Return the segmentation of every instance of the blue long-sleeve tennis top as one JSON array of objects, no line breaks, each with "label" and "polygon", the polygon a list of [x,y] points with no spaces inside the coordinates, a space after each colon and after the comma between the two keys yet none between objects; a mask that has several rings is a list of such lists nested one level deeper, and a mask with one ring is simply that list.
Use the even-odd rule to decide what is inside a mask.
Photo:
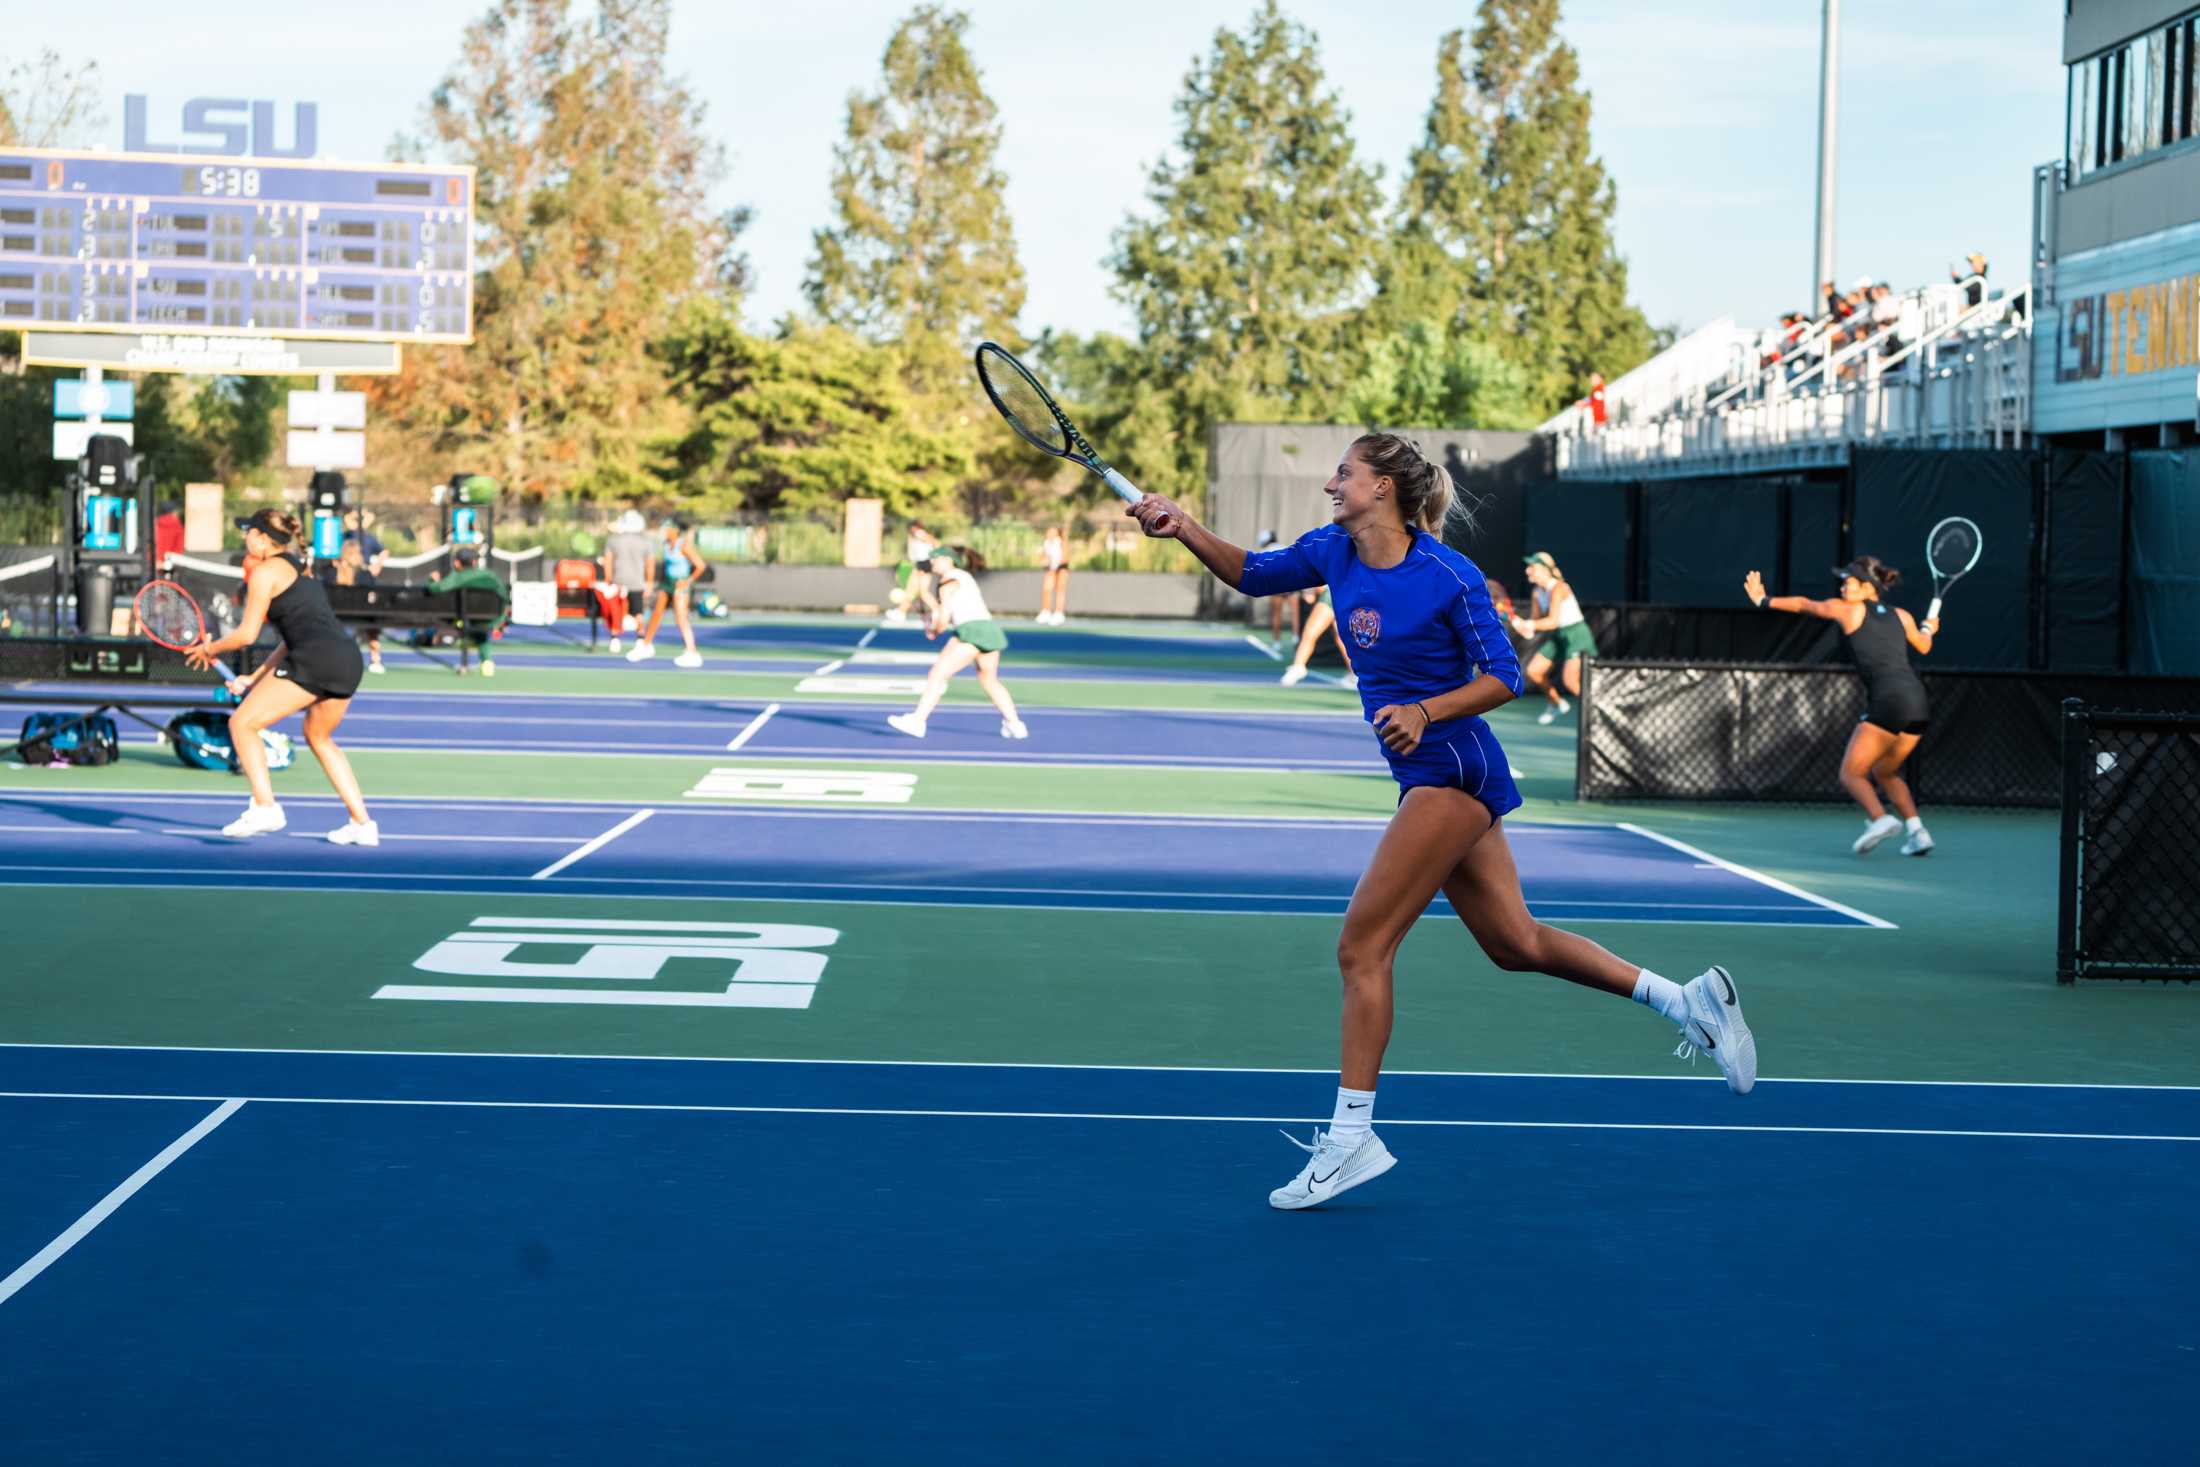
[{"label": "blue long-sleeve tennis top", "polygon": [[[1487,578],[1473,562],[1425,531],[1416,530],[1406,556],[1397,566],[1376,569],[1361,562],[1349,533],[1332,524],[1309,532],[1288,546],[1248,556],[1239,589],[1249,597],[1282,594],[1325,583],[1330,589],[1339,631],[1348,646],[1367,718],[1383,706],[1411,704],[1463,686],[1485,673],[1499,679],[1517,696],[1524,690],[1520,664],[1487,590]],[[1483,721],[1471,716],[1433,722],[1421,743],[1447,744]]]}]

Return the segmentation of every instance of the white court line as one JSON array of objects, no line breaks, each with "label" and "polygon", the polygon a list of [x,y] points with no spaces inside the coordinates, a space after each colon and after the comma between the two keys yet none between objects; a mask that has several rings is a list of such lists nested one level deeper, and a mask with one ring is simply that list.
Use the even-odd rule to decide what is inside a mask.
[{"label": "white court line", "polygon": [[[240,1046],[102,1044],[0,1041],[0,1049],[41,1049],[106,1052],[314,1055],[472,1060],[574,1060],[699,1065],[736,1064],[855,1067],[1097,1071],[1143,1073],[1333,1075],[1336,1067],[1158,1065],[970,1060],[934,1060],[546,1052],[448,1051]],[[2200,1092],[2200,1085],[2138,1084],[2123,1083],[1801,1077],[1764,1078],[1764,1083],[1776,1085],[1885,1086],[1901,1085],[1951,1088]],[[1602,1081],[1653,1081],[1661,1083],[1724,1085],[1719,1075],[1582,1072],[1385,1069],[1387,1075],[1447,1079]],[[545,919],[493,919],[536,923]]]},{"label": "white court line", "polygon": [[1686,843],[1643,827],[1626,822],[1618,822],[1618,828],[1643,836],[1706,863],[1825,908],[1849,916],[1875,928],[1897,930],[1896,924],[1833,900],[1819,896],[1800,887],[1719,857]]},{"label": "white court line", "polygon": [[847,659],[843,658],[828,662],[813,670],[807,677],[817,677],[831,675],[846,665]]},{"label": "white court line", "polygon": [[223,1097],[218,1107],[156,1155],[0,1283],[0,1305],[4,1303],[53,1264],[151,1180],[242,1107],[244,1099]]},{"label": "white court line", "polygon": [[577,848],[528,879],[538,881],[547,879],[607,845],[618,837],[642,823],[655,812],[644,808],[612,828]]},{"label": "white court line", "polygon": [[[201,1125],[207,1131],[242,1103],[524,1110],[975,1119],[1180,1122],[1293,1125],[1319,1125],[1320,1119],[1311,1115],[1253,1115],[997,1110],[902,1107],[818,1107],[704,1104],[254,1095],[230,1099]],[[1911,1136],[1940,1138],[2200,1143],[2200,1135],[1933,1128],[1527,1120],[1387,1117],[1383,1125],[1465,1129],[1666,1132],[1860,1136]],[[178,1102],[209,1100],[217,1097],[160,1093],[0,1091],[0,1098]],[[172,1150],[179,1152],[198,1137],[188,1133]],[[163,1153],[159,1166],[174,1158]]]},{"label": "white court line", "polygon": [[1244,640],[1262,653],[1272,661],[1280,662],[1283,658],[1281,652],[1266,641],[1254,634],[1247,633]]},{"label": "white court line", "polygon": [[726,746],[727,751],[733,751],[742,748],[763,726],[767,721],[780,711],[782,704],[772,702],[748,722]]},{"label": "white court line", "polygon": [[[1328,901],[1340,904],[1325,908],[1136,906],[1104,907],[1028,901],[967,900],[958,894],[970,888],[906,888],[932,900],[841,895],[845,890],[896,890],[900,888],[808,884],[803,888],[827,894],[801,898],[814,904],[1118,915],[1123,914],[1335,920],[1343,915],[1343,897],[1276,897],[1280,901]],[[132,880],[112,884],[134,890],[246,890],[324,893],[410,890],[404,883],[450,882],[450,873],[365,872],[354,878],[311,884],[286,883],[279,879],[298,874],[290,869],[221,868],[207,873],[212,879],[193,882]],[[710,893],[719,902],[780,903],[790,900],[776,891],[785,883],[727,882],[701,878],[586,877],[599,884],[646,888],[615,893],[621,901],[691,902],[697,898],[660,887],[766,887],[764,895],[722,890]],[[1858,930],[1735,919],[1661,916],[1667,904],[1618,915],[1570,912],[1560,914],[1568,926],[1600,923],[1778,928],[1818,932]],[[0,878],[0,889],[95,885],[72,879],[86,874],[144,876],[143,867],[0,865],[0,871],[38,871],[49,879],[22,881]],[[534,878],[477,874],[467,879],[477,882],[521,885]],[[1448,924],[1457,919],[1450,911],[1433,906],[1416,920]],[[1793,908],[1767,907],[1766,911],[1789,911]]]},{"label": "white court line", "polygon": [[[521,844],[553,844],[569,846],[578,843],[574,837],[540,837],[522,836],[401,834],[383,833],[380,840],[391,841]],[[208,827],[161,827],[156,833],[179,836],[217,838],[226,843],[234,842],[234,838],[220,836],[218,831]],[[148,833],[143,831],[131,832],[83,831],[70,827],[44,827],[48,834],[111,833]],[[285,831],[287,838],[323,841],[327,838],[324,833]]]},{"label": "white court line", "polygon": [[855,650],[859,651],[869,646],[876,636],[879,628],[873,627],[865,632],[855,645]]}]

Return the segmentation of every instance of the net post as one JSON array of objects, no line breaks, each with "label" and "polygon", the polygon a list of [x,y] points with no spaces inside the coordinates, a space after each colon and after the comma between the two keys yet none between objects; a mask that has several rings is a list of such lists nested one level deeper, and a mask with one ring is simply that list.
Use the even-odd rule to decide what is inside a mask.
[{"label": "net post", "polygon": [[1589,751],[1592,739],[1594,708],[1593,688],[1598,658],[1590,656],[1582,659],[1581,687],[1578,697],[1579,716],[1577,726],[1576,763],[1574,797],[1577,801],[1583,799],[1589,767]]},{"label": "net post", "polygon": [[2086,786],[2086,768],[2090,746],[2088,708],[2082,700],[2072,697],[2062,703],[2062,791],[2059,851],[2056,979],[2058,984],[2074,984],[2078,976],[2079,883],[2081,876],[2082,803]]}]

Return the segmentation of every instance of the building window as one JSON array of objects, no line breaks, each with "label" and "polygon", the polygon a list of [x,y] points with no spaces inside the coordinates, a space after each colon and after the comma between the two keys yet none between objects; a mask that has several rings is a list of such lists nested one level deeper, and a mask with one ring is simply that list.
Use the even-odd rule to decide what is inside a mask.
[{"label": "building window", "polygon": [[2152,32],[2070,66],[2066,147],[2067,177],[2075,182],[2106,166],[2200,137],[2200,12],[2195,12]]}]

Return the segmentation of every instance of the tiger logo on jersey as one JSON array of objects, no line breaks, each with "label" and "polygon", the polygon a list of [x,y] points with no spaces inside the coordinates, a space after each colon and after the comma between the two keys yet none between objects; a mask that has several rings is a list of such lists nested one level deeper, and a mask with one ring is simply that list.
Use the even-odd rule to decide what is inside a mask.
[{"label": "tiger logo on jersey", "polygon": [[1381,616],[1374,607],[1361,607],[1352,612],[1348,621],[1348,627],[1355,642],[1363,648],[1371,648],[1379,639],[1381,631]]}]

